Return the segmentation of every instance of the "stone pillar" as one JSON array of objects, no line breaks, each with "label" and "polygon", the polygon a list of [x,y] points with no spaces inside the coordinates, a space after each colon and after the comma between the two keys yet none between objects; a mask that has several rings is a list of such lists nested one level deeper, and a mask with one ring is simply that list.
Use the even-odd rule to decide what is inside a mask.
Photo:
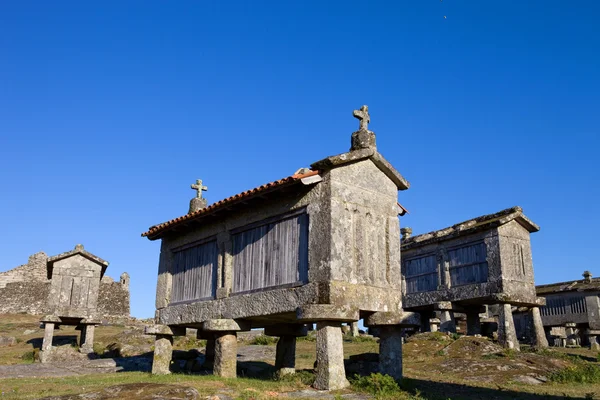
[{"label": "stone pillar", "polygon": [[456,333],[456,327],[454,318],[454,314],[452,311],[446,310],[441,310],[440,313],[440,330],[443,332],[447,332]]},{"label": "stone pillar", "polygon": [[157,334],[155,342],[154,355],[152,367],[152,374],[164,375],[170,373],[170,365],[172,357],[173,335],[163,335]]},{"label": "stone pillar", "polygon": [[600,345],[597,340],[597,337],[599,333],[600,335],[600,330],[591,330],[591,329],[586,332],[586,335],[587,333],[590,349],[591,350],[596,351],[600,350]]},{"label": "stone pillar", "polygon": [[358,321],[355,321],[351,323],[351,334],[353,337],[357,337],[360,335],[359,330],[359,326]]},{"label": "stone pillar", "polygon": [[93,347],[94,339],[95,325],[83,325],[81,330],[80,347],[79,351],[86,354],[90,354],[94,352]]},{"label": "stone pillar", "polygon": [[45,325],[44,336],[41,350],[40,355],[40,362],[45,363],[49,361],[49,356],[52,349],[52,343],[54,331],[55,324],[52,322],[45,322],[44,325]]},{"label": "stone pillar", "polygon": [[323,390],[336,390],[348,387],[349,383],[345,375],[343,346],[341,328],[341,323],[333,321],[322,321],[317,323],[316,346],[316,355],[317,359],[316,378],[313,385],[316,389]]},{"label": "stone pillar", "polygon": [[387,374],[397,380],[402,380],[402,329],[398,326],[380,326],[379,368],[381,374]]},{"label": "stone pillar", "polygon": [[467,335],[473,336],[476,335],[481,335],[481,325],[479,313],[479,309],[474,310],[467,310],[466,314],[467,318]]},{"label": "stone pillar", "polygon": [[215,353],[215,340],[213,339],[208,339],[206,344],[205,355],[205,360],[202,366],[203,368],[212,369],[214,365]]},{"label": "stone pillar", "polygon": [[509,349],[513,349],[519,352],[520,348],[517,338],[512,312],[512,308],[510,304],[500,304],[498,308],[498,342],[504,347]]},{"label": "stone pillar", "polygon": [[574,323],[567,323],[566,325],[565,323],[566,331],[566,343],[567,347],[574,347],[578,346],[577,339],[576,328],[576,324]]},{"label": "stone pillar", "polygon": [[215,343],[215,351],[213,371],[214,375],[227,378],[234,378],[238,375],[236,374],[237,364],[237,336],[236,332],[219,332],[215,334],[216,338]]},{"label": "stone pillar", "polygon": [[539,307],[532,307],[530,310],[533,332],[533,345],[535,348],[542,349],[549,347],[548,341],[546,336],[540,312]]},{"label": "stone pillar", "polygon": [[280,376],[290,375],[295,373],[296,338],[295,336],[281,336],[277,342],[275,366],[277,370],[277,376],[282,377]]},{"label": "stone pillar", "polygon": [[440,319],[436,318],[430,318],[429,321],[429,331],[434,332],[438,332],[440,325],[441,322]]}]

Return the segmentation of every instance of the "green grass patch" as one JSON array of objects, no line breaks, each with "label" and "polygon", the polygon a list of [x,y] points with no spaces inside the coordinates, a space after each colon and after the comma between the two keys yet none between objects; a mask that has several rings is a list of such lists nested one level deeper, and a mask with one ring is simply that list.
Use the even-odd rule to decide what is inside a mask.
[{"label": "green grass patch", "polygon": [[365,343],[369,342],[370,343],[375,342],[378,340],[376,338],[368,336],[356,336],[344,335],[343,340],[344,342],[351,343]]},{"label": "green grass patch", "polygon": [[259,335],[261,336],[256,336],[254,339],[249,342],[249,344],[254,345],[272,345],[277,343],[278,339],[275,337],[273,337],[265,335]]},{"label": "green grass patch", "polygon": [[549,375],[549,380],[558,383],[566,384],[569,383],[600,383],[600,367],[589,363],[581,363],[562,369]]}]

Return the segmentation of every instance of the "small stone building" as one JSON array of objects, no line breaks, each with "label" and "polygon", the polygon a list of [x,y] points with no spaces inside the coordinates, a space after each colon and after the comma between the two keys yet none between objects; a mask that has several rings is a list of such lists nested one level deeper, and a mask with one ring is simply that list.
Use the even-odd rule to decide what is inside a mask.
[{"label": "small stone building", "polygon": [[[10,314],[23,313],[42,316],[49,313],[47,301],[50,293],[51,283],[47,270],[48,256],[45,252],[40,251],[30,256],[27,263],[4,272],[0,272],[0,314]],[[123,272],[118,281],[105,274],[102,278],[99,289],[97,309],[98,316],[104,321],[122,323],[130,318],[130,297],[129,284],[130,278],[128,272]]]},{"label": "small stone building", "polygon": [[512,306],[531,307],[533,318],[537,322],[536,343],[541,347],[547,346],[541,325],[539,307],[544,304],[543,300],[536,297],[530,241],[530,233],[539,231],[539,227],[527,218],[520,207],[514,207],[494,214],[482,216],[434,232],[412,237],[409,230],[403,230],[402,252],[403,305],[405,309],[420,312],[423,326],[428,326],[435,310],[440,319],[431,321],[433,325],[440,325],[442,330],[455,331],[453,312],[465,313],[467,318],[467,334],[477,334],[481,333],[480,314],[485,311],[484,305],[498,304],[498,340],[507,347],[518,349],[519,345],[512,316]]},{"label": "small stone building", "polygon": [[[600,333],[600,278],[592,278],[592,274],[588,271],[584,271],[582,280],[563,282],[536,286],[537,295],[546,299],[546,306],[541,308],[541,318],[545,331],[550,343],[555,346],[578,346],[582,344],[587,344],[593,349],[600,349],[597,338]],[[522,311],[515,315],[518,320],[517,327],[520,335],[527,336],[531,320],[526,312]]]},{"label": "small stone building", "polygon": [[93,353],[94,330],[99,321],[97,310],[97,305],[100,282],[109,263],[83,249],[83,245],[77,245],[74,250],[49,258],[47,262],[47,275],[51,282],[50,292],[47,301],[47,305],[50,313],[41,319],[45,327],[44,337],[40,357],[42,362],[48,361],[51,353],[54,329],[56,325],[75,325],[81,330],[80,351],[84,353]]},{"label": "small stone building", "polygon": [[412,314],[403,312],[400,280],[400,232],[398,215],[404,211],[397,201],[397,191],[408,189],[409,184],[376,149],[375,134],[367,129],[369,115],[366,106],[353,113],[360,121],[360,129],[352,134],[350,151],[336,156],[328,157],[290,176],[222,200],[208,206],[200,194],[205,189],[200,180],[194,187],[199,195],[191,201],[189,214],[152,227],[142,235],[152,240],[162,239],[158,272],[156,326],[147,328],[147,333],[156,335],[153,373],[169,373],[173,335],[183,335],[186,328],[197,328],[199,337],[208,339],[207,354],[214,352],[214,374],[233,378],[236,374],[236,332],[264,327],[266,335],[278,336],[276,364],[280,374],[294,372],[296,336],[306,335],[306,324],[316,323],[317,368],[315,387],[322,389],[340,389],[347,385],[344,369],[341,324],[364,318],[366,326],[377,326],[380,333],[380,367],[383,372],[400,379],[402,371],[401,326],[419,324]]}]

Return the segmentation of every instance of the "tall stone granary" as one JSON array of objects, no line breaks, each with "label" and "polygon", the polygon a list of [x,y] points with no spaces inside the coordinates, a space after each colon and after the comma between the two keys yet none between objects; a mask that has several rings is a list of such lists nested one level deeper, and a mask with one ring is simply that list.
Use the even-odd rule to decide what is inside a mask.
[{"label": "tall stone granary", "polygon": [[409,184],[377,150],[374,133],[368,130],[369,118],[368,107],[364,106],[353,115],[360,120],[359,130],[352,134],[350,151],[323,159],[287,177],[208,205],[201,195],[206,188],[199,180],[193,187],[199,194],[191,201],[189,214],[152,227],[142,235],[151,240],[162,239],[159,262],[156,302],[156,326],[148,327],[146,333],[156,335],[153,374],[169,373],[173,336],[185,335],[185,328],[198,328],[198,337],[208,340],[207,351],[214,349],[214,374],[226,377],[236,377],[236,332],[264,327],[266,335],[278,336],[276,366],[281,374],[294,373],[296,337],[306,335],[308,324],[316,323],[317,362],[315,387],[319,389],[340,389],[349,385],[345,375],[341,324],[364,320],[366,326],[375,327],[380,337],[380,371],[399,379],[402,375],[402,327],[420,325],[419,316],[402,310],[399,216],[405,212],[397,198],[398,191],[408,189]]}]

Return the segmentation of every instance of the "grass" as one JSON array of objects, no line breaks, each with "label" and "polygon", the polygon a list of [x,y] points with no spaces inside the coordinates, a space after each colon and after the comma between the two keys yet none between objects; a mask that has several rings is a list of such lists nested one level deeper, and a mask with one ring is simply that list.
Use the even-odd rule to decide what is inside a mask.
[{"label": "grass", "polygon": [[249,343],[249,344],[254,345],[273,345],[277,343],[278,339],[279,338],[263,335],[259,335],[252,339]]}]

